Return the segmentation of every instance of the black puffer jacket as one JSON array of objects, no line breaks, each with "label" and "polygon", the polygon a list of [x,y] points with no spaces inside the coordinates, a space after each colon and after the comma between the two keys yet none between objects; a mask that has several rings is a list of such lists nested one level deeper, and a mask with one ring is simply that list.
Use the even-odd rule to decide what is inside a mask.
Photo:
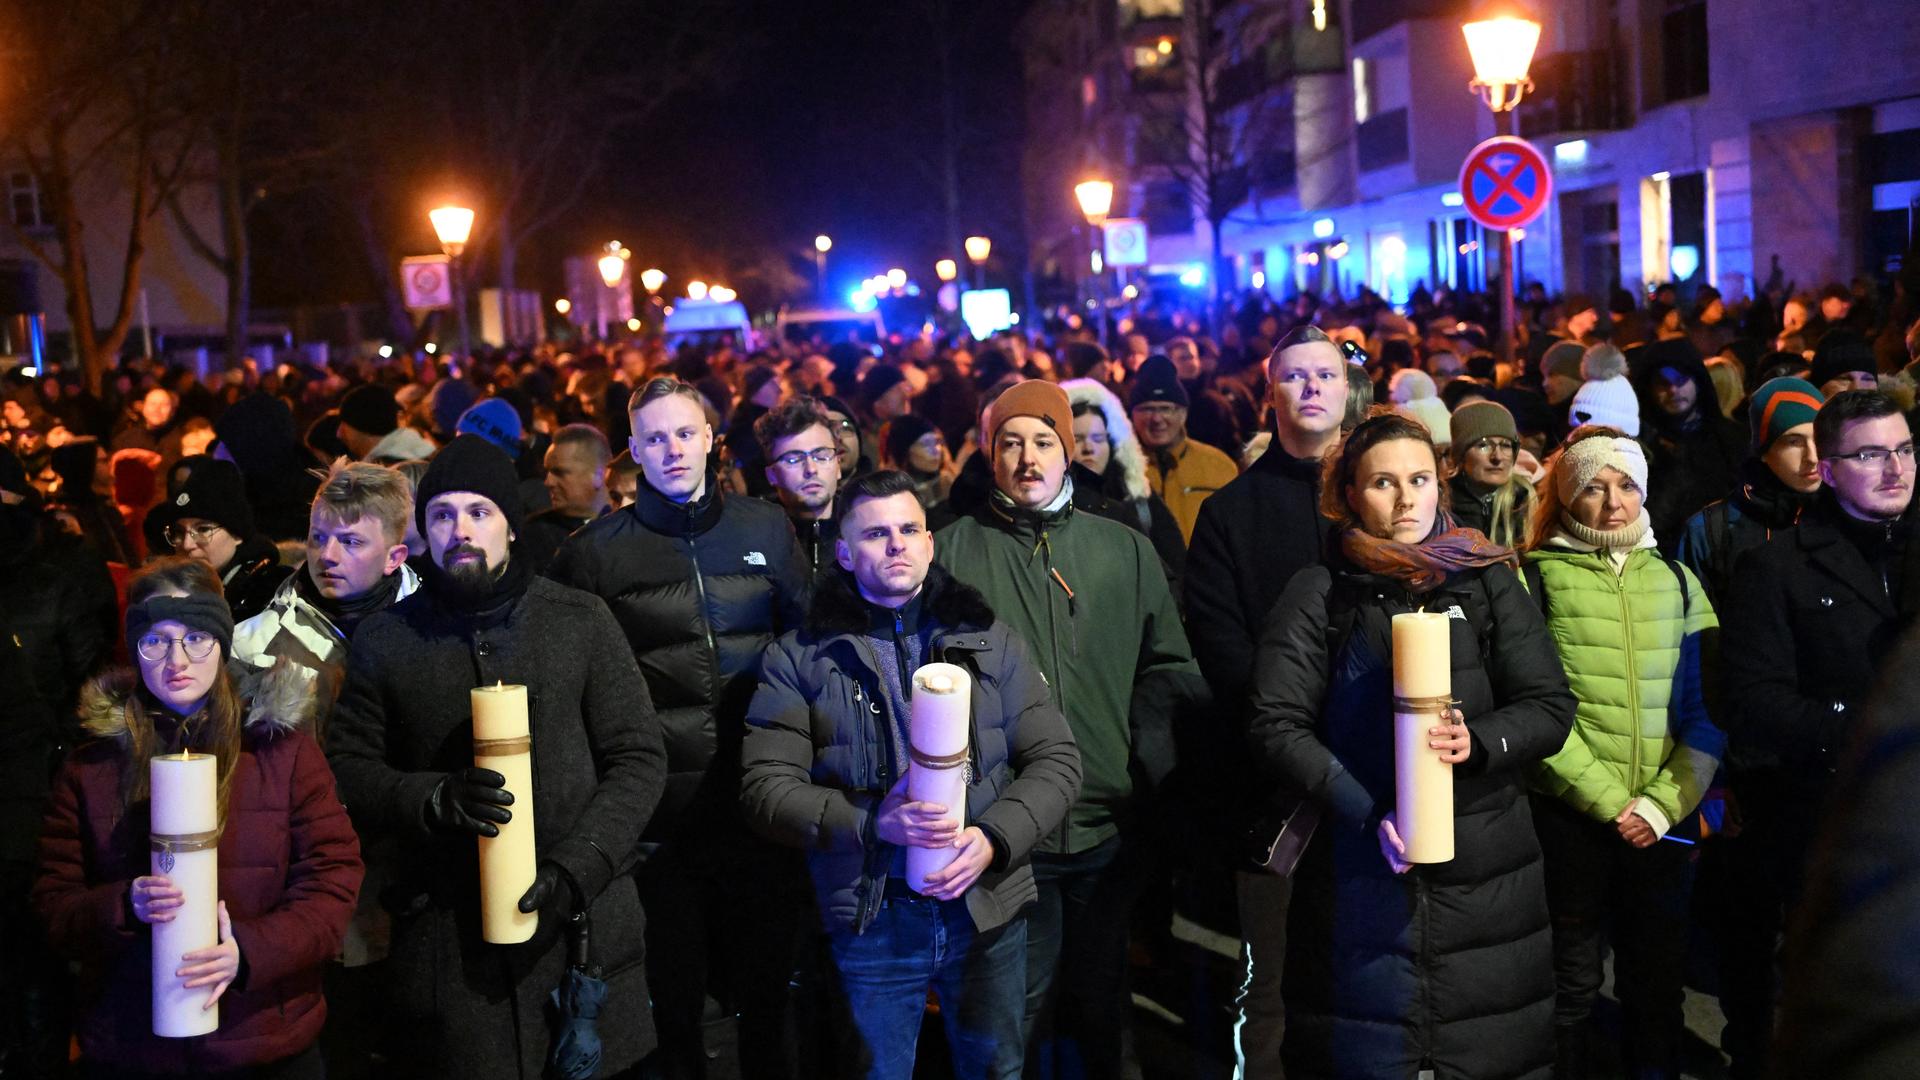
[{"label": "black puffer jacket", "polygon": [[[1749,436],[1744,426],[1725,417],[1718,408],[1718,397],[1696,348],[1684,338],[1648,344],[1635,359],[1633,379],[1641,401],[1643,423],[1642,439],[1649,457],[1647,508],[1656,540],[1668,556],[1676,551],[1687,520],[1733,487],[1749,451]],[[1691,376],[1696,398],[1690,414],[1678,418],[1667,415],[1654,398],[1654,385],[1662,368],[1672,368]]]},{"label": "black puffer jacket", "polygon": [[[582,527],[564,544],[548,572],[555,580],[604,598],[622,628],[647,683],[666,738],[669,773],[666,792],[648,837],[665,839],[680,822],[737,820],[739,744],[746,707],[756,685],[760,653],[779,633],[800,624],[808,573],[792,529],[779,507],[751,498],[726,496],[709,475],[705,497],[684,505],[672,503],[640,477],[635,503]],[[697,799],[703,809],[685,813]]]},{"label": "black puffer jacket", "polygon": [[[1538,608],[1505,565],[1467,573],[1417,599],[1395,582],[1344,568],[1309,568],[1293,578],[1268,619],[1254,669],[1252,747],[1267,771],[1321,803],[1326,813],[1296,873],[1283,992],[1289,1009],[1284,1064],[1289,1078],[1410,1077],[1427,1067],[1441,1080],[1498,1080],[1551,1073],[1554,980],[1542,861],[1523,787],[1525,768],[1562,748],[1576,704]],[[1473,755],[1454,771],[1456,858],[1393,875],[1380,851],[1375,829],[1393,805],[1395,785],[1390,624],[1392,614],[1419,609],[1462,613],[1451,622],[1452,690],[1473,736]],[[1329,627],[1350,627],[1336,657]]]},{"label": "black puffer jacket", "polygon": [[[874,835],[875,810],[904,767],[896,758],[884,691],[867,636],[870,608],[855,595],[845,571],[829,571],[817,585],[805,630],[786,633],[769,648],[748,719],[743,797],[750,825],[771,839],[806,850],[819,905],[831,928],[863,931],[878,910],[894,850]],[[996,618],[981,595],[934,565],[924,586],[922,617],[937,625],[927,659],[961,665],[974,679],[966,824],[979,826],[994,845],[994,862],[964,898],[978,930],[1002,926],[1037,896],[1027,857],[1040,838],[1058,826],[1077,794],[1081,773],[1073,738],[1023,640]]]}]

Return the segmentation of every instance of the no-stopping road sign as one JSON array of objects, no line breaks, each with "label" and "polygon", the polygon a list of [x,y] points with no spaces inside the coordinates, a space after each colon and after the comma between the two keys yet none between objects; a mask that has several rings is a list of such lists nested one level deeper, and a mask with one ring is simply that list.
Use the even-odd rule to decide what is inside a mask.
[{"label": "no-stopping road sign", "polygon": [[1459,183],[1465,209],[1482,226],[1497,231],[1514,229],[1533,221],[1545,208],[1552,192],[1552,173],[1545,158],[1527,141],[1513,136],[1499,136],[1480,143],[1467,156],[1462,167]]}]

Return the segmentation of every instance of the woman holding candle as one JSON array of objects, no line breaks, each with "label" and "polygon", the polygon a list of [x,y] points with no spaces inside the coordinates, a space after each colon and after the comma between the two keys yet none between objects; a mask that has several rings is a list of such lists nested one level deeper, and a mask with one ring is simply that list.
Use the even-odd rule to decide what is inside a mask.
[{"label": "woman holding candle", "polygon": [[[88,692],[81,709],[87,731],[94,739],[74,750],[57,779],[43,837],[34,900],[56,947],[81,965],[83,995],[78,1037],[87,1076],[129,1077],[194,1074],[256,1078],[321,1076],[315,1043],[327,1013],[320,985],[324,966],[339,947],[363,875],[357,842],[320,749],[302,729],[312,702],[308,683],[283,677],[240,688],[224,669],[234,624],[215,575],[203,561],[178,557],[156,560],[129,585],[125,635],[137,671],[108,677]],[[184,753],[211,757],[217,836],[182,843],[183,853],[204,842],[218,852],[217,944],[185,953],[175,975],[220,1013],[216,1031],[187,1039],[153,1035],[154,948],[152,927],[178,919],[194,900],[150,864],[149,826],[152,759]]]},{"label": "woman holding candle", "polygon": [[[1553,985],[1548,921],[1539,852],[1522,786],[1525,770],[1563,745],[1574,704],[1540,616],[1508,564],[1511,553],[1456,525],[1442,507],[1438,458],[1426,427],[1387,413],[1363,421],[1326,460],[1320,509],[1337,523],[1328,565],[1300,571],[1272,610],[1254,666],[1252,746],[1268,774],[1319,802],[1323,818],[1296,871],[1283,990],[1289,1019],[1282,1055],[1290,1076],[1412,1077],[1425,1068],[1441,1078],[1545,1076],[1550,1068]],[[1429,748],[1453,769],[1454,858],[1444,863],[1411,865],[1395,818],[1393,615],[1422,610],[1449,616],[1447,661],[1453,705],[1430,730]]]},{"label": "woman holding candle", "polygon": [[1719,626],[1711,602],[1691,571],[1659,554],[1645,503],[1648,466],[1642,446],[1612,427],[1588,426],[1576,430],[1548,465],[1525,575],[1543,610],[1579,705],[1567,743],[1533,773],[1534,814],[1544,854],[1557,980],[1555,1024],[1559,1078],[1588,1076],[1590,1016],[1602,980],[1607,930],[1611,926],[1629,1076],[1677,1076],[1693,848],[1661,839],[1681,835],[1715,775],[1726,740],[1703,707],[1700,659],[1702,635]]}]

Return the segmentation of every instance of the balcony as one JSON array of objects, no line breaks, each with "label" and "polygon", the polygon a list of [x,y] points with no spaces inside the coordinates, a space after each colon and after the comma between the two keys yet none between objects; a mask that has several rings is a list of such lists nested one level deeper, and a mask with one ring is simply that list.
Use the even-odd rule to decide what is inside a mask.
[{"label": "balcony", "polygon": [[1535,59],[1531,73],[1536,86],[1517,110],[1520,134],[1530,139],[1554,134],[1618,130],[1630,125],[1623,88],[1624,82],[1616,68],[1621,58],[1604,51],[1548,53]]}]

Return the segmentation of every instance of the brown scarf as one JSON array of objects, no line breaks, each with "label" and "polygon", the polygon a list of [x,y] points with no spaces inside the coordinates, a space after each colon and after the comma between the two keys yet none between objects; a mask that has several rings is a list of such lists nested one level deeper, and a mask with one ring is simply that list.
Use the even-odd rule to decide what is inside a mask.
[{"label": "brown scarf", "polygon": [[1350,523],[1340,533],[1340,549],[1349,561],[1362,570],[1397,580],[1415,594],[1430,592],[1461,571],[1513,561],[1513,553],[1507,548],[1492,542],[1476,530],[1457,526],[1449,512],[1438,510],[1434,529],[1423,542],[1411,544],[1379,538]]}]

